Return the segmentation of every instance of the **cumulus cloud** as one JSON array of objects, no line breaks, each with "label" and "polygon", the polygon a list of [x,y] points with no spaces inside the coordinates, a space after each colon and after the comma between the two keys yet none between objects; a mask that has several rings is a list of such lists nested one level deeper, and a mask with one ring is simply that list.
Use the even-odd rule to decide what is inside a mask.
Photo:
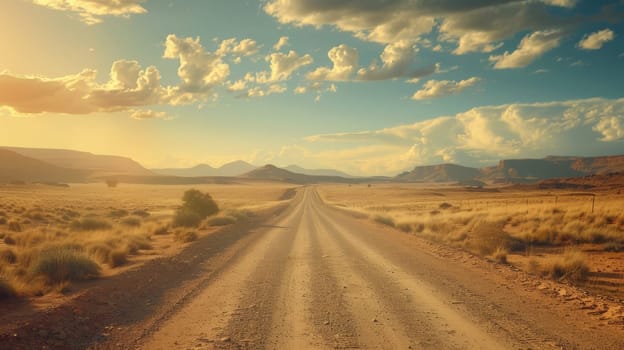
[{"label": "cumulus cloud", "polygon": [[547,52],[559,46],[562,36],[562,32],[558,30],[549,30],[547,31],[537,31],[526,36],[522,39],[516,50],[510,53],[506,51],[503,55],[498,55],[490,56],[489,60],[494,63],[494,69],[509,69],[526,67],[536,59],[540,57]]},{"label": "cumulus cloud", "polygon": [[467,79],[459,81],[443,80],[429,80],[424,84],[422,89],[414,93],[411,99],[418,100],[422,100],[442,97],[459,93],[473,86],[481,80],[477,77],[472,77]]},{"label": "cumulus cloud", "polygon": [[357,74],[359,80],[382,80],[393,79],[405,76],[409,74],[410,66],[416,53],[416,49],[410,41],[405,40],[401,40],[394,43],[388,44],[380,56],[382,64],[380,67],[376,62],[372,64],[368,67],[360,69]]},{"label": "cumulus cloud", "polygon": [[12,75],[8,73],[0,73],[0,105],[8,106],[18,113],[34,114],[43,113],[85,114],[100,112],[126,110],[132,107],[158,104],[168,99],[169,93],[168,89],[162,86],[160,73],[153,65],[144,69],[135,61],[121,60],[113,63],[109,76],[109,80],[104,84],[97,84],[96,79],[97,71],[87,69],[77,74],[56,78]]},{"label": "cumulus cloud", "polygon": [[35,4],[47,7],[52,9],[71,12],[77,14],[84,23],[89,24],[96,24],[102,22],[102,17],[107,16],[118,16],[127,17],[134,14],[140,14],[148,12],[141,4],[146,0],[31,0]]},{"label": "cumulus cloud", "polygon": [[267,83],[279,81],[288,80],[295,71],[309,64],[313,63],[313,58],[308,54],[301,56],[293,50],[290,50],[288,54],[286,54],[279,52],[270,54],[265,58],[270,64],[270,72],[261,72],[256,77],[256,81],[259,83]]},{"label": "cumulus cloud", "polygon": [[259,52],[260,46],[255,40],[247,38],[239,41],[235,38],[230,38],[222,41],[219,48],[216,52],[217,55],[224,55],[231,54],[237,56],[250,56],[255,54]]},{"label": "cumulus cloud", "polygon": [[441,40],[457,43],[456,54],[463,54],[477,51],[490,52],[500,46],[500,41],[513,36],[518,32],[530,30],[535,31],[562,27],[568,23],[565,15],[555,11],[551,11],[551,7],[573,7],[576,1],[570,0],[550,0],[536,1],[510,0],[496,1],[492,0],[464,1],[459,0],[441,1],[424,0],[420,1],[404,0],[382,1],[376,0],[354,1],[282,0],[268,0],[264,7],[265,11],[282,23],[289,23],[298,26],[315,26],[331,25],[342,31],[348,32],[361,39],[385,44],[396,43],[402,40],[416,42],[437,30]]},{"label": "cumulus cloud", "polygon": [[[361,154],[359,158],[347,158],[336,161],[329,155],[323,158],[323,164],[358,173],[372,174],[371,169],[383,174],[394,174],[417,165],[451,162],[475,166],[489,165],[488,161],[509,158],[542,157],[553,154],[575,155],[611,154],[620,152],[624,138],[624,98],[615,100],[596,98],[590,99],[524,104],[513,104],[479,107],[451,116],[443,116],[407,125],[371,131],[317,135],[306,138],[308,150],[328,144],[334,153]],[[320,157],[324,151],[316,151],[316,157]]]},{"label": "cumulus cloud", "polygon": [[274,50],[278,51],[282,48],[288,45],[288,43],[289,37],[285,36],[281,36],[283,37],[280,37],[276,44],[273,46]]},{"label": "cumulus cloud", "polygon": [[332,67],[320,67],[306,75],[307,79],[311,80],[326,81],[348,81],[359,66],[359,54],[357,49],[349,47],[344,43],[329,50],[328,55],[329,58],[332,63]]},{"label": "cumulus cloud", "polygon": [[611,41],[615,38],[615,34],[612,30],[608,29],[604,29],[590,34],[583,37],[579,42],[577,46],[581,49],[586,50],[596,50],[601,49],[604,44]]},{"label": "cumulus cloud", "polygon": [[179,60],[178,76],[181,80],[181,84],[173,89],[172,93],[171,102],[174,104],[190,103],[199,100],[203,100],[212,96],[214,88],[223,84],[230,74],[230,66],[222,60],[222,53],[214,53],[206,51],[200,42],[200,38],[180,38],[173,34],[167,36],[165,44],[164,58]]}]

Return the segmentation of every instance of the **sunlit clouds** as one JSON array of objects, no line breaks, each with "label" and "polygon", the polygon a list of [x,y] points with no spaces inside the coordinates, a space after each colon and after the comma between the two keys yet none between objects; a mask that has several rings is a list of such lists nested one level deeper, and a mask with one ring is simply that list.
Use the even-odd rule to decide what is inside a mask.
[{"label": "sunlit clouds", "polygon": [[613,31],[609,29],[605,29],[590,34],[583,37],[583,39],[578,43],[578,47],[584,50],[597,50],[601,48],[605,44],[610,41],[614,39],[615,35]]},{"label": "sunlit clouds", "polygon": [[[208,1],[104,0],[16,0],[0,2],[0,52],[0,127],[7,144],[28,147],[68,147],[77,139],[83,151],[116,149],[161,168],[171,166],[154,159],[184,159],[185,165],[211,158],[224,162],[242,159],[256,163],[295,164],[309,168],[334,168],[360,175],[392,175],[415,166],[449,161],[466,165],[489,165],[505,157],[540,157],[548,155],[598,155],[624,152],[622,93],[624,45],[624,3],[620,0],[593,1],[589,0],[402,0],[320,1],[316,0]],[[150,141],[150,150],[136,150],[138,145]]]},{"label": "sunlit clouds", "polygon": [[32,3],[54,9],[74,13],[84,22],[89,25],[94,24],[101,23],[104,16],[116,16],[129,17],[130,15],[147,13],[147,11],[142,5],[146,0],[32,0]]}]

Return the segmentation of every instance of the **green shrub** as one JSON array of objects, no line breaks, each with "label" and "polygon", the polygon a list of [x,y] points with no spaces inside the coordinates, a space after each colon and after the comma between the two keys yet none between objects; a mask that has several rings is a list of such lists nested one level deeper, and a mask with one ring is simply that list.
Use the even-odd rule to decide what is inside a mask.
[{"label": "green shrub", "polygon": [[202,220],[202,217],[197,213],[187,208],[180,208],[175,214],[173,220],[173,227],[179,227],[181,226],[186,227],[198,227]]},{"label": "green shrub", "polygon": [[185,192],[182,199],[183,200],[183,204],[182,208],[189,210],[198,214],[202,219],[208,216],[218,213],[219,209],[216,203],[208,193],[203,193],[198,190],[194,189],[190,189]]},{"label": "green shrub", "polygon": [[104,230],[111,229],[112,225],[107,221],[91,217],[87,217],[79,220],[74,220],[70,225],[70,229],[77,231],[87,231]]},{"label": "green shrub", "polygon": [[207,220],[207,224],[210,226],[224,226],[228,225],[233,224],[237,221],[235,217],[229,216],[216,216],[218,217],[214,217]]},{"label": "green shrub", "polygon": [[99,276],[100,272],[100,266],[79,250],[72,246],[54,246],[42,250],[32,263],[29,273],[33,276],[40,276],[46,279],[47,283],[52,285],[72,281],[77,281],[90,279]]}]

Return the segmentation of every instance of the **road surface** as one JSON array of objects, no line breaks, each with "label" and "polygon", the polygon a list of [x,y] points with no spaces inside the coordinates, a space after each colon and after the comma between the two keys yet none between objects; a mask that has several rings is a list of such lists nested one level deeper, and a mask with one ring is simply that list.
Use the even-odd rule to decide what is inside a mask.
[{"label": "road surface", "polygon": [[215,277],[174,313],[146,328],[132,347],[144,349],[327,349],[341,348],[384,349],[590,349],[623,348],[620,333],[594,326],[594,320],[583,318],[584,313],[556,303],[539,293],[510,284],[497,277],[495,271],[483,271],[449,259],[440,258],[411,244],[411,237],[363,220],[359,220],[326,205],[312,186],[300,190],[287,210],[260,228],[256,239],[219,271]]}]

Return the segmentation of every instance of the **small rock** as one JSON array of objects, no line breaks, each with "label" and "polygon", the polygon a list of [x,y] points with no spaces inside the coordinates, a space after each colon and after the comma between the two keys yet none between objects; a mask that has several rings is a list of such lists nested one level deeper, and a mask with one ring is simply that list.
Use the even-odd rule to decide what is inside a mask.
[{"label": "small rock", "polygon": [[377,318],[373,318],[372,321],[374,323],[378,322]]},{"label": "small rock", "polygon": [[567,290],[562,288],[562,289],[559,290],[558,295],[564,297],[562,296],[567,296],[568,294]]},{"label": "small rock", "polygon": [[230,342],[231,340],[231,338],[226,336],[227,337],[223,337],[219,340],[222,342]]},{"label": "small rock", "polygon": [[328,321],[324,321],[323,325],[324,323],[324,325],[328,325],[331,323]]}]

